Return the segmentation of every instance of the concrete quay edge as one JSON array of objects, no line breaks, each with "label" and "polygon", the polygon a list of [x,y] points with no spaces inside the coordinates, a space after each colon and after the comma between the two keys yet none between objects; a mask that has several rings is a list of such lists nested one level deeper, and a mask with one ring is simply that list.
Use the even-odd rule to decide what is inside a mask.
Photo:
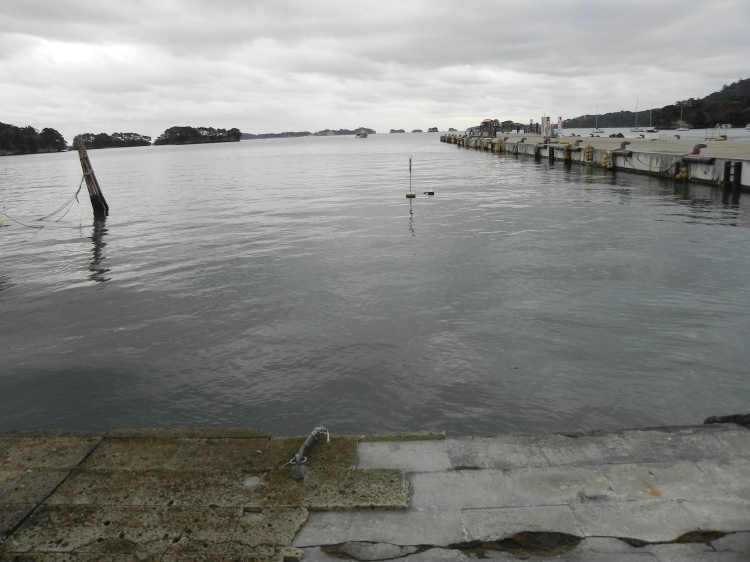
[{"label": "concrete quay edge", "polygon": [[422,561],[490,559],[517,560],[540,556],[562,560],[750,560],[750,428],[733,423],[544,434],[516,434],[446,438],[443,433],[409,433],[377,436],[331,435],[330,444],[321,439],[308,450],[309,477],[302,481],[290,479],[286,463],[305,438],[278,438],[249,429],[119,430],[108,433],[56,431],[0,431],[0,560],[38,561],[111,560],[265,561],[342,559]]},{"label": "concrete quay edge", "polygon": [[[733,188],[743,191],[750,191],[750,141],[741,140],[715,141],[701,141],[693,139],[670,139],[666,140],[598,137],[562,137],[546,145],[539,134],[512,134],[501,134],[497,137],[473,137],[455,134],[442,134],[439,141],[463,148],[531,156],[535,158],[594,167],[612,172],[625,171],[667,178],[680,182],[695,182]],[[694,148],[699,145],[705,146],[697,154],[693,154]],[[574,145],[579,140],[579,146]]]}]

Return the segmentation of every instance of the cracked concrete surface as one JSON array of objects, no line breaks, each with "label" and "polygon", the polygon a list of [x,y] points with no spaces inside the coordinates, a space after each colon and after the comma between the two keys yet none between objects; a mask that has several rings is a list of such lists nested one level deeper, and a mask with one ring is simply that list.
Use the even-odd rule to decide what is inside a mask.
[{"label": "cracked concrete surface", "polygon": [[575,561],[750,561],[750,465],[750,429],[734,424],[717,425],[653,428],[573,434],[516,435],[448,440],[441,442],[376,442],[359,444],[359,467],[405,469],[410,486],[410,503],[407,511],[357,512],[344,516],[337,512],[313,513],[292,544],[305,551],[305,560],[330,561],[334,555],[359,560],[429,561],[486,559],[515,560],[539,557]]},{"label": "cracked concrete surface", "polygon": [[302,482],[290,479],[285,464],[303,439],[276,439],[262,432],[240,429],[122,430],[105,435],[63,433],[0,433],[0,531],[10,536],[0,545],[0,560],[41,561],[121,560],[200,561],[365,560],[436,561],[549,559],[571,561],[750,561],[750,429],[727,423],[701,426],[655,428],[573,434],[517,435],[443,440],[435,433],[382,436],[333,436],[330,444],[316,443],[309,452],[310,477]]}]

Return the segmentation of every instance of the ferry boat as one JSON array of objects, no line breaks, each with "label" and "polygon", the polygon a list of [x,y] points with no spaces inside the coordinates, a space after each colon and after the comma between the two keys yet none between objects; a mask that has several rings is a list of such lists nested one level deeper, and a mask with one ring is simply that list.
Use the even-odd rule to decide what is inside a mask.
[{"label": "ferry boat", "polygon": [[355,138],[367,138],[368,136],[367,132],[363,129],[361,129],[357,131],[355,135]]}]

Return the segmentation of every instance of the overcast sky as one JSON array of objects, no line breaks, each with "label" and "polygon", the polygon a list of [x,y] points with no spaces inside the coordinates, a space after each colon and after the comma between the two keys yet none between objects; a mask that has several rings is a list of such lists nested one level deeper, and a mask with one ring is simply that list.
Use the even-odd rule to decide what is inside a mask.
[{"label": "overcast sky", "polygon": [[54,127],[70,141],[81,132],[135,132],[155,136],[172,125],[235,127],[251,133],[370,127],[385,133],[391,128],[466,128],[486,118],[538,121],[542,115],[572,117],[588,113],[633,109],[639,97],[641,110],[707,94],[750,74],[750,1],[740,0],[461,1],[253,0],[1,0],[0,5],[0,121],[21,126]]}]

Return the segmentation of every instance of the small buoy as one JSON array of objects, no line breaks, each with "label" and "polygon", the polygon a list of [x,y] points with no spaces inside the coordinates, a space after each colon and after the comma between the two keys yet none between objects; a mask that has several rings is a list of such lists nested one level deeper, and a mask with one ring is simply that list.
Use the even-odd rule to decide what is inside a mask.
[{"label": "small buoy", "polygon": [[407,193],[406,196],[406,198],[415,198],[416,196],[416,194],[414,193]]},{"label": "small buoy", "polygon": [[434,195],[434,191],[427,191],[423,192],[423,194],[428,195]]}]

